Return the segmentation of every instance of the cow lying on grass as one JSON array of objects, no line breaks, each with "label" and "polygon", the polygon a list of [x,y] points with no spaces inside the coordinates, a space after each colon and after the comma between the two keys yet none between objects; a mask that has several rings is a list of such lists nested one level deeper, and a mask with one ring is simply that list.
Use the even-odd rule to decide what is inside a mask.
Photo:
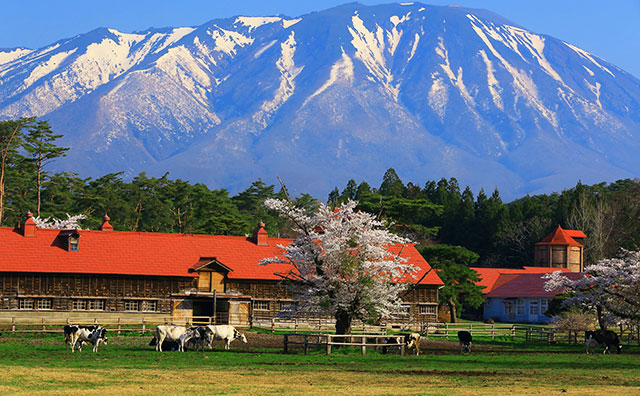
[{"label": "cow lying on grass", "polygon": [[68,325],[64,326],[65,342],[71,346],[72,353],[77,348],[80,352],[84,342],[93,345],[93,352],[97,352],[99,344],[102,343],[107,344],[106,328],[95,325],[84,326],[78,325]]},{"label": "cow lying on grass", "polygon": [[[416,352],[416,356],[418,356],[420,351],[420,345],[421,335],[418,333],[411,333],[407,334],[398,334],[402,337],[402,341],[407,349],[415,348]],[[398,344],[398,337],[389,337],[385,339],[385,344],[389,345]],[[387,353],[387,346],[382,347],[382,353],[385,354]]]},{"label": "cow lying on grass", "polygon": [[610,353],[609,347],[615,347],[618,354],[621,352],[622,346],[620,343],[618,335],[614,332],[610,330],[599,330],[591,331],[585,331],[585,341],[586,353],[589,354],[590,350],[593,354],[593,348],[597,345],[604,345],[603,353]]},{"label": "cow lying on grass", "polygon": [[236,330],[233,326],[229,325],[209,325],[205,327],[211,332],[211,338],[208,342],[209,348],[212,349],[212,340],[224,340],[225,344],[224,343],[225,350],[229,350],[231,342],[236,339],[240,339],[244,343],[248,343],[245,335]]},{"label": "cow lying on grass", "polygon": [[472,336],[470,332],[462,330],[463,331],[458,331],[457,335],[459,340],[460,350],[462,352],[471,352],[471,350]]}]

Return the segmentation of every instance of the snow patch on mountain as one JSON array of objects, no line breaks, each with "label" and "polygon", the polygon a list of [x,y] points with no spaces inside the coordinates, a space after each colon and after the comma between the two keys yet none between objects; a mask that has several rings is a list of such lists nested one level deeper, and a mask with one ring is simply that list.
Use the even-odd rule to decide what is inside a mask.
[{"label": "snow patch on mountain", "polygon": [[613,77],[615,77],[614,73],[609,70],[609,69],[597,62],[593,56],[593,55],[588,52],[570,44],[565,42],[562,42],[583,58],[588,60],[602,70],[606,72],[612,76]]},{"label": "snow patch on mountain", "polygon": [[304,107],[310,100],[324,92],[328,88],[340,80],[348,84],[353,83],[354,77],[354,67],[351,58],[345,53],[344,48],[341,48],[342,52],[341,59],[339,60],[331,67],[329,79],[317,90],[305,100],[302,107]]},{"label": "snow patch on mountain", "polygon": [[282,20],[282,24],[284,29],[287,29],[292,26],[296,24],[302,20],[302,18],[298,18],[296,19],[286,20],[284,19]]},{"label": "snow patch on mountain", "polygon": [[385,44],[383,28],[376,24],[376,32],[369,31],[364,24],[364,22],[357,14],[352,17],[352,26],[348,26],[348,29],[353,38],[351,43],[356,50],[355,56],[363,62],[373,77],[382,84],[386,92],[397,102],[399,90],[398,86],[393,84],[393,76],[390,70],[386,65],[386,60],[384,54]]},{"label": "snow patch on mountain", "polygon": [[53,55],[46,61],[36,66],[32,71],[28,77],[24,80],[23,89],[25,89],[32,85],[34,82],[47,75],[57,69],[67,57],[76,52],[77,48],[72,50],[58,53]]},{"label": "snow patch on mountain", "polygon": [[216,45],[215,50],[226,54],[230,56],[234,56],[237,53],[236,46],[242,47],[253,44],[254,40],[253,38],[245,36],[240,33],[228,30],[215,26],[215,30],[209,30],[208,33],[215,41]]},{"label": "snow patch on mountain", "polygon": [[305,66],[296,66],[294,60],[296,48],[295,32],[292,30],[286,41],[281,44],[281,56],[276,62],[276,66],[280,73],[280,83],[272,99],[263,103],[260,108],[260,111],[253,115],[253,120],[263,127],[266,127],[269,119],[279,107],[287,101],[293,94],[295,90],[295,79]]},{"label": "snow patch on mountain", "polygon": [[504,106],[501,95],[502,89],[499,83],[494,74],[495,70],[491,61],[489,60],[485,50],[480,50],[479,53],[482,59],[485,64],[487,71],[487,84],[493,100],[494,105],[501,110],[504,110]]},{"label": "snow patch on mountain", "polygon": [[[523,98],[545,118],[550,124],[556,128],[558,127],[558,121],[554,112],[545,107],[538,95],[538,90],[536,85],[532,78],[523,70],[519,70],[508,62],[492,44],[485,32],[489,32],[489,36],[495,37],[495,31],[487,27],[480,19],[473,15],[467,14],[467,18],[470,20],[472,28],[494,56],[499,60],[502,65],[511,75],[513,79],[513,86]],[[500,37],[498,40],[503,43],[505,43]],[[519,53],[516,48],[514,51]]]},{"label": "snow patch on mountain", "polygon": [[5,51],[0,51],[0,66],[6,63],[12,62],[13,61],[33,52],[33,50],[24,48],[16,48],[11,50]]},{"label": "snow patch on mountain", "polygon": [[439,117],[442,123],[444,121],[445,113],[448,100],[448,92],[443,80],[440,76],[438,72],[431,73],[432,84],[428,94],[428,103],[431,108]]},{"label": "snow patch on mountain", "polygon": [[283,19],[279,17],[255,17],[241,16],[236,18],[233,24],[241,24],[249,28],[249,33],[256,29],[266,24],[274,23],[278,22]]}]

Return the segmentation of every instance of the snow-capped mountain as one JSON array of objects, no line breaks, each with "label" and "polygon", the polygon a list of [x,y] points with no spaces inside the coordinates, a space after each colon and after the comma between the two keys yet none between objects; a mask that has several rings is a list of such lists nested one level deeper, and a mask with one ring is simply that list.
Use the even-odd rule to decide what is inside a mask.
[{"label": "snow-capped mountain", "polygon": [[418,182],[452,176],[476,189],[498,187],[507,199],[529,192],[550,191],[572,186],[579,179],[587,183],[639,176],[640,164],[640,81],[612,64],[559,39],[532,32],[489,11],[411,3],[369,6],[354,3],[298,17],[239,17],[215,20],[198,27],[155,29],[131,33],[102,28],[34,50],[20,48],[0,51],[0,118],[34,115],[50,121],[55,131],[65,134],[62,144],[71,147],[68,157],[54,163],[59,170],[72,170],[88,177],[122,170],[131,176],[143,171],[156,175],[169,171],[171,176],[237,191],[260,177],[271,182],[279,174],[292,190],[324,197],[334,185],[343,186],[349,178],[377,183],[386,169],[393,166],[404,181]]}]

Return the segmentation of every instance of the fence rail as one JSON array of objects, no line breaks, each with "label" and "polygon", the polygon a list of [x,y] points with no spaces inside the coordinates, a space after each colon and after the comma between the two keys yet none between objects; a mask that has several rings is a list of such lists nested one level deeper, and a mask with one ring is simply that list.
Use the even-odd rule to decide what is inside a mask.
[{"label": "fence rail", "polygon": [[[283,335],[283,351],[285,354],[289,352],[290,347],[295,346],[302,347],[306,355],[310,347],[318,347],[324,349],[327,355],[331,354],[333,346],[343,346],[360,347],[362,355],[366,354],[367,347],[377,349],[381,347],[396,347],[400,349],[401,356],[405,354],[405,349],[404,336],[398,335],[362,334],[355,334],[341,335],[320,333],[314,334],[289,333]],[[390,338],[395,338],[397,343],[389,345],[384,342]]]}]

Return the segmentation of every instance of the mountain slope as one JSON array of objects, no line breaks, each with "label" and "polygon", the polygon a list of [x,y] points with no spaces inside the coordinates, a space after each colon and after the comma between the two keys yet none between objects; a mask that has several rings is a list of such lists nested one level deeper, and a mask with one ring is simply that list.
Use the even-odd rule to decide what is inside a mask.
[{"label": "mountain slope", "polygon": [[63,133],[71,154],[55,166],[93,176],[124,169],[129,176],[144,170],[157,175],[169,170],[173,176],[238,190],[258,178],[282,177],[293,190],[323,196],[335,185],[342,185],[349,178],[374,182],[391,166],[405,179],[420,183],[428,179],[453,176],[477,189],[498,186],[506,197],[567,187],[581,179],[587,183],[639,175],[640,161],[634,153],[640,148],[640,81],[615,66],[566,42],[531,32],[486,10],[429,6],[417,3],[365,6],[354,3],[294,18],[280,17],[239,17],[212,21],[194,28],[169,28],[128,34],[102,28],[37,50],[18,49],[0,52],[0,118],[36,115],[50,120],[56,130]]}]

